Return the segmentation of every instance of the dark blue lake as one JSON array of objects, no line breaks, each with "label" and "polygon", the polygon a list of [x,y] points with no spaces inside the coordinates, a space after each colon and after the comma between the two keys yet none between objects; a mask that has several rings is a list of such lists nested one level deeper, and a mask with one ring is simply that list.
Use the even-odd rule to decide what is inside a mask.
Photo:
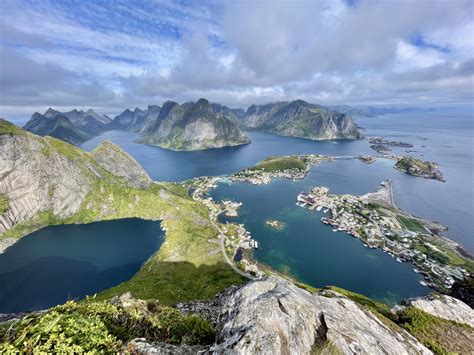
[{"label": "dark blue lake", "polygon": [[131,278],[146,260],[159,249],[163,241],[163,233],[159,222],[132,218],[78,225],[67,225],[51,226],[37,231],[23,238],[0,255],[0,313],[36,310],[44,309],[64,302],[70,299],[79,299],[116,285]]}]

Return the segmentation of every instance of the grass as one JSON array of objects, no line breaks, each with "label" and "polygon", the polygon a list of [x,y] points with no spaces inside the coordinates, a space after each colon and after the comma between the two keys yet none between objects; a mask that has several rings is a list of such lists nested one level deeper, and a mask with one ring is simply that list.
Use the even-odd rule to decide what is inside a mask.
[{"label": "grass", "polygon": [[152,258],[132,279],[117,286],[102,292],[97,295],[97,299],[107,299],[125,292],[130,291],[134,297],[146,299],[157,299],[163,304],[171,306],[178,302],[182,302],[199,299],[200,300],[207,300],[211,299],[218,293],[229,286],[243,283],[245,279],[230,269],[228,265],[223,262],[218,262],[212,265],[208,265],[204,264],[197,267],[193,264],[188,262],[163,262]]},{"label": "grass", "polygon": [[447,354],[454,353],[467,354],[472,353],[474,349],[472,342],[474,335],[474,329],[466,325],[443,319],[432,315],[413,307],[406,307],[399,315],[398,324],[412,334],[427,347],[437,354]]},{"label": "grass", "polygon": [[22,135],[27,134],[23,130],[16,126],[12,123],[6,120],[0,118],[0,134],[5,134]]},{"label": "grass", "polygon": [[120,352],[123,348],[124,343],[135,338],[143,337],[152,342],[164,342],[174,344],[210,344],[214,341],[215,335],[213,328],[207,321],[197,315],[185,315],[174,309],[161,305],[154,301],[129,300],[127,305],[123,306],[118,303],[101,302],[95,301],[79,303],[71,301],[53,308],[46,313],[27,316],[20,321],[4,323],[0,327],[0,353],[66,353],[105,352],[109,353]]},{"label": "grass", "polygon": [[8,198],[6,194],[0,193],[0,215],[2,215],[4,211],[8,208]]},{"label": "grass", "polygon": [[[87,223],[98,221],[132,217],[162,221],[162,226],[166,231],[165,240],[160,249],[153,255],[136,276],[116,289],[117,292],[131,291],[142,298],[156,298],[167,304],[198,298],[209,299],[230,285],[243,282],[223,260],[219,247],[217,232],[209,221],[209,211],[204,205],[188,197],[187,186],[174,183],[154,183],[146,189],[130,187],[124,179],[113,175],[101,166],[94,158],[94,153],[88,153],[65,142],[49,137],[28,136],[32,139],[38,140],[43,144],[40,153],[47,157],[58,154],[66,157],[80,174],[84,184],[90,191],[85,197],[80,210],[73,215],[62,217],[49,211],[44,211],[28,221],[18,224],[0,236],[0,238],[14,237],[19,238],[43,227],[56,224]],[[108,295],[117,294],[112,291],[104,294]]]},{"label": "grass", "polygon": [[398,218],[402,225],[403,225],[408,229],[414,232],[426,232],[426,230],[424,227],[424,225],[417,220],[416,219],[400,216]]},{"label": "grass", "polygon": [[271,157],[266,159],[249,169],[250,170],[263,170],[269,172],[277,172],[290,169],[305,170],[309,167],[301,158],[297,157]]}]

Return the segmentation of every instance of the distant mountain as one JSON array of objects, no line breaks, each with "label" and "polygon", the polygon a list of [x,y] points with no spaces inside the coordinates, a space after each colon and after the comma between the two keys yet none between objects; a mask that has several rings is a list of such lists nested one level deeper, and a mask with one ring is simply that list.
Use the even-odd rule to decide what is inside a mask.
[{"label": "distant mountain", "polygon": [[212,108],[218,113],[222,113],[223,114],[230,118],[234,117],[238,119],[238,118],[242,118],[245,114],[245,110],[241,108],[230,108],[224,105],[223,105],[216,103],[211,103]]},{"label": "distant mountain", "polygon": [[377,115],[370,109],[372,108],[364,107],[357,107],[345,105],[335,105],[331,106],[327,106],[327,109],[328,108],[335,111],[349,115],[354,118],[355,118],[373,117]]},{"label": "distant mountain", "polygon": [[90,108],[88,111],[79,111],[75,109],[68,112],[62,112],[49,108],[43,115],[39,113],[34,113],[24,127],[24,129],[36,134],[43,136],[48,135],[78,145],[91,137],[109,129],[109,126],[112,121],[108,116],[99,114]]},{"label": "distant mountain", "polygon": [[30,119],[23,128],[26,130],[41,136],[51,136],[73,144],[78,145],[90,138],[86,133],[79,130],[75,127],[67,117],[59,113],[52,115],[47,111],[48,116],[37,113],[34,113]]},{"label": "distant mountain", "polygon": [[139,132],[144,129],[146,129],[147,125],[154,122],[158,117],[161,109],[158,105],[149,105],[147,109],[143,110],[136,107],[134,111],[132,111],[128,108],[120,114],[114,117],[111,127],[115,129],[133,130],[134,131]]},{"label": "distant mountain", "polygon": [[354,123],[350,115],[332,110],[318,105],[308,103],[302,100],[297,100],[290,102],[280,102],[263,105],[253,105],[249,107],[246,113],[242,118],[242,122],[249,129],[266,131],[288,136],[301,137],[315,140],[334,139],[359,139],[361,135]]},{"label": "distant mountain", "polygon": [[224,109],[216,111],[212,105],[205,99],[200,99],[196,102],[191,102],[180,105],[178,103],[170,101],[165,102],[160,111],[159,115],[154,124],[149,126],[148,130],[138,142],[155,145],[175,150],[197,150],[239,145],[250,143],[248,138],[228,114],[224,113]]}]

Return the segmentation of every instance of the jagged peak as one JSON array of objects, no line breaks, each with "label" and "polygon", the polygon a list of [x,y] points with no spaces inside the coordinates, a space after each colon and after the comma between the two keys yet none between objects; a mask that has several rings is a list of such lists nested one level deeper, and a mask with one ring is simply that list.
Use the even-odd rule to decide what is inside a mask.
[{"label": "jagged peak", "polygon": [[196,105],[201,106],[205,106],[209,105],[209,101],[207,99],[203,98],[199,98],[196,102]]}]

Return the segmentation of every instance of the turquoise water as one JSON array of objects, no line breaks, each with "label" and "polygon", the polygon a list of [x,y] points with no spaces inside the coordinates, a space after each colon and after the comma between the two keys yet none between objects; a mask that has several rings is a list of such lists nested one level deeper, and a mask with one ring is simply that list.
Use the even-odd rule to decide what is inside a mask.
[{"label": "turquoise water", "polygon": [[116,285],[129,279],[137,272],[143,263],[162,245],[163,233],[159,222],[136,219],[121,219],[123,220],[106,221],[80,225],[65,225],[46,227],[23,238],[0,255],[0,313],[39,310],[63,303],[70,299],[79,299]]},{"label": "turquoise water", "polygon": [[[395,197],[399,206],[421,217],[437,220],[449,228],[447,236],[463,244],[468,251],[474,254],[474,186],[472,182],[474,178],[474,112],[453,113],[431,112],[426,114],[387,115],[357,120],[357,124],[363,127],[365,136],[382,136],[388,139],[405,141],[413,144],[414,156],[438,162],[442,171],[446,178],[446,183],[410,176],[392,169],[393,162],[389,161],[381,162],[372,166],[358,165],[350,161],[345,161],[337,164],[321,174],[326,174],[327,180],[333,181],[333,189],[350,193],[371,192],[381,180],[391,177],[394,181]],[[213,176],[234,173],[259,161],[270,156],[313,153],[340,156],[367,154],[377,155],[370,147],[368,140],[348,141],[314,141],[259,132],[249,132],[252,143],[244,146],[193,152],[180,152],[134,143],[135,133],[111,130],[83,144],[84,149],[91,150],[104,140],[110,140],[120,145],[143,165],[152,178],[158,181],[181,181],[199,176]],[[393,148],[393,152],[400,155],[407,154],[403,148]]]},{"label": "turquoise water", "polygon": [[[317,180],[316,176],[317,167],[309,179],[297,182],[278,179],[267,185],[257,186],[246,183],[221,184],[209,194],[216,199],[230,199],[244,203],[237,218],[222,218],[227,220],[245,224],[246,228],[259,243],[259,248],[253,253],[256,259],[280,271],[290,273],[300,280],[316,287],[335,285],[393,304],[405,298],[427,294],[431,290],[420,285],[421,276],[413,272],[409,264],[397,262],[388,255],[380,250],[366,248],[360,241],[342,232],[332,232],[332,227],[320,223],[320,218],[324,216],[324,212],[310,211],[295,205],[298,193],[314,185]],[[286,227],[280,231],[265,224],[266,219],[276,219],[286,223]]]}]

